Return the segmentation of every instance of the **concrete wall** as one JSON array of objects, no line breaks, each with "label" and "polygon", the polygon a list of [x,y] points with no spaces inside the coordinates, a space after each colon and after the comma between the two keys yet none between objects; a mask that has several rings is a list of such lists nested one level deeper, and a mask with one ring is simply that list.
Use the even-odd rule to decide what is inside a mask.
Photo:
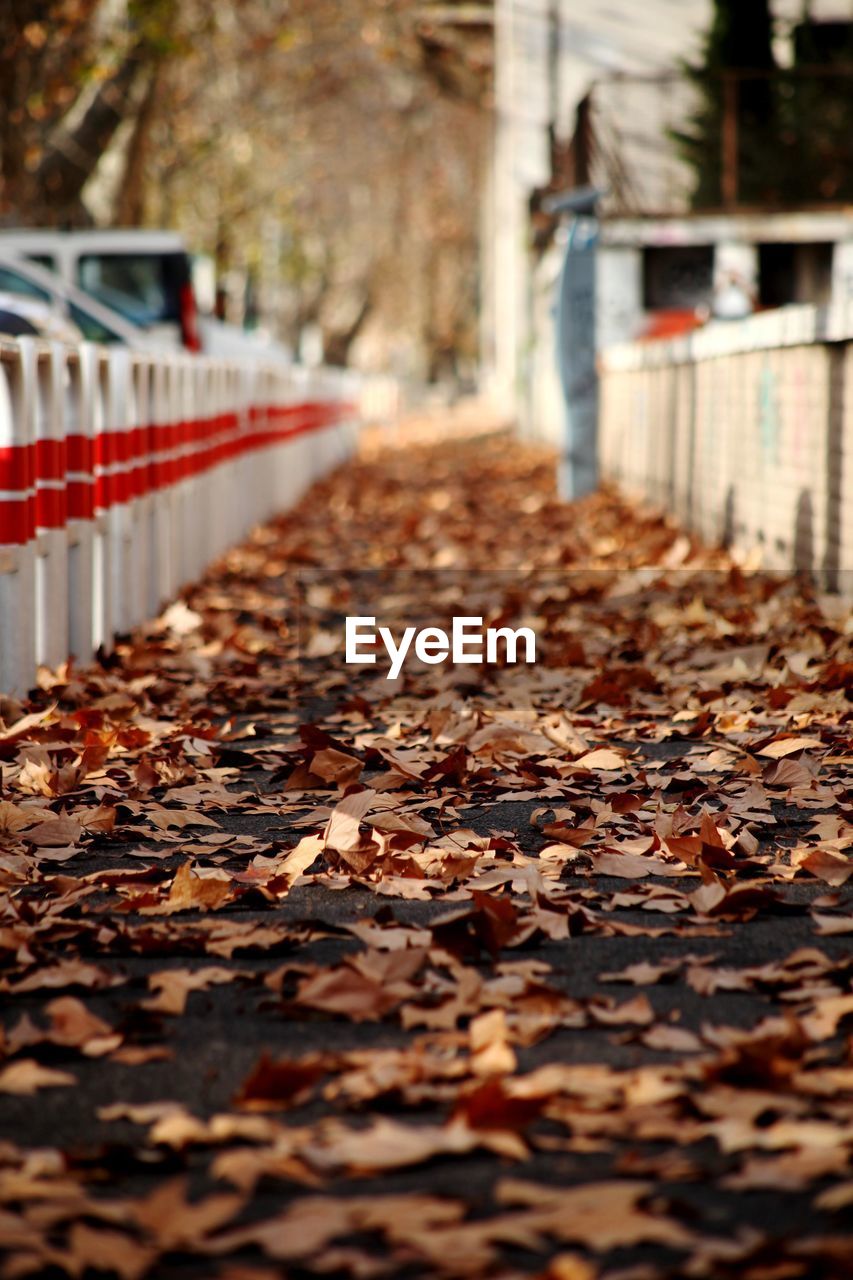
[{"label": "concrete wall", "polygon": [[712,0],[646,0],[642,22],[637,23],[634,0],[611,0],[607,5],[582,6],[575,0],[494,0],[495,45],[494,134],[491,181],[487,185],[483,218],[482,313],[482,387],[502,414],[514,417],[525,431],[539,431],[530,411],[538,390],[530,384],[534,365],[530,355],[536,339],[532,326],[534,256],[531,249],[530,194],[551,180],[549,127],[553,126],[563,142],[571,136],[577,103],[602,71],[654,71],[681,58],[706,28]]},{"label": "concrete wall", "polygon": [[602,476],[671,510],[682,523],[710,543],[725,542],[770,568],[806,570],[828,589],[853,593],[853,306],[823,311],[807,307],[784,308],[739,322],[715,324],[679,340],[611,348],[602,358],[600,455]]}]

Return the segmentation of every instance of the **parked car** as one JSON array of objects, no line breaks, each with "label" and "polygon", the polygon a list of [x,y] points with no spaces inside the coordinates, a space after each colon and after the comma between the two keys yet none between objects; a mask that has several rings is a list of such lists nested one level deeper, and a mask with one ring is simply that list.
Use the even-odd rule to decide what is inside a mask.
[{"label": "parked car", "polygon": [[32,262],[0,252],[0,291],[8,295],[40,303],[73,327],[75,332],[87,340],[107,344],[117,343],[143,349],[148,349],[160,345],[144,330],[130,323],[122,316],[75,287],[67,284],[54,273]]},{"label": "parked car", "polygon": [[129,229],[69,231],[19,229],[0,231],[0,255],[25,258],[59,276],[67,286],[80,289],[164,345],[196,351],[201,349],[196,304],[193,290],[190,258],[180,236],[172,232]]},{"label": "parked car", "polygon": [[50,304],[36,299],[0,291],[0,337],[10,337],[33,336],[57,340],[73,344],[83,340],[83,333],[61,310]]}]

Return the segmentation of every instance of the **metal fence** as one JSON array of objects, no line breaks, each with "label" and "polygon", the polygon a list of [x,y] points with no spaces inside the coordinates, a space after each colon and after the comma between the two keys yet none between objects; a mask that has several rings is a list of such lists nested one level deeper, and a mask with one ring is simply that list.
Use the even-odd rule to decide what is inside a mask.
[{"label": "metal fence", "polygon": [[54,667],[71,655],[85,663],[101,647],[108,649],[114,637],[146,619],[256,523],[291,505],[315,478],[347,455],[354,441],[353,385],[343,372],[284,369],[178,355],[153,355],[84,344],[79,347],[25,339],[0,342],[0,693],[22,693],[33,684],[38,664]]},{"label": "metal fence", "polygon": [[723,323],[672,341],[613,347],[603,355],[599,437],[602,475],[654,501],[710,543],[725,543],[769,568],[803,572],[827,589],[853,595],[853,305],[829,310],[805,306],[778,309],[738,322]]}]

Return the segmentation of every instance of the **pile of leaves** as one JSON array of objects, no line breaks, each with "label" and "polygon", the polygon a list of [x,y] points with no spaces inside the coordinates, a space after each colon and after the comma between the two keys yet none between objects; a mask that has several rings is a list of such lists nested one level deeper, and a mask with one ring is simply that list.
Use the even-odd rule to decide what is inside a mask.
[{"label": "pile of leaves", "polygon": [[[808,585],[751,572],[687,537],[667,519],[605,491],[570,507],[556,502],[551,457],[498,435],[372,453],[317,487],[294,513],[263,529],[96,667],[45,672],[29,702],[0,701],[0,990],[0,1276],[217,1276],[227,1280],[309,1275],[649,1280],[660,1277],[833,1277],[848,1274],[853,1202],[853,941],[850,773],[851,625],[841,602],[818,598]],[[343,663],[343,618],[358,613],[390,626],[443,625],[456,614],[537,630],[536,665],[407,666],[395,682],[382,666]]]}]

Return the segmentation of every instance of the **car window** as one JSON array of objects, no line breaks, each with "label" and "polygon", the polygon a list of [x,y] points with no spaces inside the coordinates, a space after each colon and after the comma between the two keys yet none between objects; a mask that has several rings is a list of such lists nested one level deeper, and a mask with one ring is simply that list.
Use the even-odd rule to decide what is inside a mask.
[{"label": "car window", "polygon": [[77,268],[78,282],[82,288],[136,324],[144,325],[180,321],[180,289],[189,277],[189,263],[186,253],[110,253],[80,255]]},{"label": "car window", "polygon": [[103,343],[115,343],[124,341],[119,335],[74,302],[69,301],[68,306],[70,317],[80,330],[84,338],[88,341]]},{"label": "car window", "polygon": [[52,302],[52,297],[49,291],[35,284],[24,275],[20,274],[11,267],[0,265],[0,291],[12,293],[46,302]]},{"label": "car window", "polygon": [[56,271],[56,261],[53,255],[40,253],[31,253],[26,255],[27,259],[37,265],[47,270],[52,271]]},{"label": "car window", "polygon": [[15,313],[0,309],[0,335],[7,336],[38,335],[39,331],[32,323],[25,318]]}]

